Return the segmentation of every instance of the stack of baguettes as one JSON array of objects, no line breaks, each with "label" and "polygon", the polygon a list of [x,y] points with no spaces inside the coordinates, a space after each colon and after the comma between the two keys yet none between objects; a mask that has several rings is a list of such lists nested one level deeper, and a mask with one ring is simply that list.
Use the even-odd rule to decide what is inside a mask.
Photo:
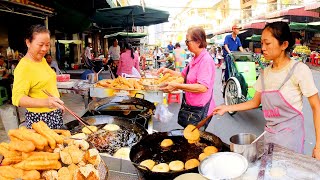
[{"label": "stack of baguettes", "polygon": [[71,138],[71,133],[67,130],[52,130],[42,121],[38,122],[33,124],[31,130],[24,127],[8,131],[8,135],[10,139],[10,143],[0,143],[0,153],[4,158],[1,163],[0,170],[0,180],[13,180],[19,178],[23,180],[36,180],[40,179],[51,180],[79,180],[88,179],[93,180],[100,179],[97,167],[100,163],[101,159],[97,150],[89,148],[89,144],[84,140],[79,139],[75,140]]}]

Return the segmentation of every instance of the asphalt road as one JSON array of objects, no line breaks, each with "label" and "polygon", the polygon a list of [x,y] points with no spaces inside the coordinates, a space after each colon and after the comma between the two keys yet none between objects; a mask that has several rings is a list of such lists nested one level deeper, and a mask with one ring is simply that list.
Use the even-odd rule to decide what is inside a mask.
[{"label": "asphalt road", "polygon": [[[252,133],[258,136],[262,133],[264,129],[265,121],[261,110],[259,109],[252,110],[241,112],[237,112],[235,115],[231,116],[227,113],[222,116],[214,116],[207,129],[207,131],[211,132],[221,138],[223,142],[230,143],[229,139],[232,135],[240,133]],[[305,116],[305,130],[306,134],[305,145],[305,154],[311,155],[314,146],[315,140],[315,134],[312,113],[312,111],[307,99],[304,97],[304,102],[303,113]],[[158,121],[154,121],[154,128],[159,131],[168,131],[177,128],[181,128],[176,122],[178,112],[180,105],[175,103],[169,105],[169,111],[175,114],[171,121],[164,123]],[[214,88],[216,104],[222,104],[224,101],[222,97],[221,88],[221,80],[220,82],[221,69],[217,69],[216,73],[215,90]],[[320,72],[312,69],[314,79],[316,83],[317,88],[320,89]]]}]

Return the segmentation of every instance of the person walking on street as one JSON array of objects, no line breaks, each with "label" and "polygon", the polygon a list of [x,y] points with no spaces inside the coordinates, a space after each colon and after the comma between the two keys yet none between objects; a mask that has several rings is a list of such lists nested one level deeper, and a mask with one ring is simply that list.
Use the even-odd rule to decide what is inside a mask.
[{"label": "person walking on street", "polygon": [[117,73],[118,76],[122,76],[123,72],[124,73],[128,75],[132,75],[133,73],[133,68],[135,68],[140,74],[140,68],[139,63],[138,54],[134,53],[134,51],[131,44],[127,43],[125,45],[125,52],[124,52],[120,55],[120,59],[118,68]]},{"label": "person walking on street", "polygon": [[294,43],[288,24],[284,22],[275,22],[266,25],[262,33],[261,41],[263,54],[266,59],[273,60],[273,64],[264,69],[258,79],[254,87],[256,92],[252,100],[240,104],[232,105],[222,105],[215,108],[213,113],[221,115],[228,111],[241,111],[256,108],[262,104],[262,109],[266,122],[265,130],[266,132],[265,137],[266,143],[275,143],[285,147],[295,152],[300,153],[304,152],[305,131],[304,124],[304,117],[302,113],[303,103],[303,96],[307,97],[313,112],[313,117],[315,130],[316,141],[312,156],[320,160],[320,103],[317,89],[314,82],[311,71],[307,65],[291,59],[288,54]]},{"label": "person walking on street", "polygon": [[176,43],[175,46],[175,50],[174,48],[173,52],[175,63],[175,70],[179,72],[181,72],[185,66],[186,54],[185,50],[182,47],[181,49],[180,43]]}]

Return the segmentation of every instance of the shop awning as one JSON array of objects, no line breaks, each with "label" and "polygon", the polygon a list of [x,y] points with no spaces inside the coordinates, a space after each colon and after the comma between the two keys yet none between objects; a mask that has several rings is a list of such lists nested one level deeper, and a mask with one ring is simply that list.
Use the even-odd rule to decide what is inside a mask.
[{"label": "shop awning", "polygon": [[262,22],[254,22],[242,25],[242,28],[245,29],[263,29],[265,26],[266,22],[264,21]]},{"label": "shop awning", "polygon": [[309,11],[313,11],[320,12],[320,2],[316,2],[308,4],[305,6],[305,10]]},{"label": "shop awning", "polygon": [[60,43],[63,44],[80,44],[83,42],[80,40],[56,40]]},{"label": "shop awning", "polygon": [[305,7],[301,7],[297,8],[285,9],[269,13],[268,13],[264,16],[267,18],[273,18],[285,16],[296,16],[313,17],[318,18],[320,17],[318,12],[309,11],[305,10]]},{"label": "shop awning", "polygon": [[105,35],[104,38],[117,37],[121,37],[136,38],[140,38],[144,37],[148,35],[147,33],[137,33],[121,32],[116,32],[118,33],[114,33],[109,35]]},{"label": "shop awning", "polygon": [[135,5],[133,6],[127,6],[123,7],[111,8],[97,9],[94,16],[92,18],[94,22],[98,24],[98,26],[105,28],[110,27],[123,27],[125,28],[133,26],[147,26],[161,23],[168,22],[169,14],[169,12],[155,9],[146,7],[145,6],[144,10],[142,6]]},{"label": "shop awning", "polygon": [[20,3],[12,1],[0,1],[0,12],[4,12],[16,14],[31,17],[41,19],[46,19],[46,17],[52,15],[54,9],[38,4],[37,3],[29,4]]}]

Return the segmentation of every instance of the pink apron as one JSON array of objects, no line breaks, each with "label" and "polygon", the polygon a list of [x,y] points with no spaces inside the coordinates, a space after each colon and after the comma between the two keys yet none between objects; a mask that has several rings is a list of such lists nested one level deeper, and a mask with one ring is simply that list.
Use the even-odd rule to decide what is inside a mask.
[{"label": "pink apron", "polygon": [[285,83],[289,80],[293,73],[295,68],[298,64],[296,62],[281,85],[278,90],[265,91],[264,77],[263,72],[261,73],[262,89],[261,100],[263,113],[266,120],[266,125],[265,129],[267,132],[265,135],[265,139],[267,143],[273,143],[278,144],[298,153],[303,153],[304,149],[304,140],[305,136],[304,123],[304,118],[301,112],[288,103],[281,94],[280,90]]}]

